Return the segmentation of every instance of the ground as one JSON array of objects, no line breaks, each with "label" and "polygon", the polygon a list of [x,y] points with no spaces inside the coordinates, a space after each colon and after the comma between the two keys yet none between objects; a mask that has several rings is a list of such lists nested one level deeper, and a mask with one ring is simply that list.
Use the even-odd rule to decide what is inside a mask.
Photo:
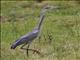
[{"label": "ground", "polygon": [[[3,1],[1,3],[1,17],[0,15],[1,21],[1,60],[80,60],[80,4],[76,3],[78,2],[72,1],[45,1],[41,3],[37,3],[32,1],[26,2],[28,1],[22,1],[24,2],[18,1],[17,2],[11,1],[12,2],[5,1],[7,2]],[[36,38],[32,43],[30,47],[31,48],[39,50],[44,57],[42,57],[39,55],[35,53],[34,55],[33,52],[30,51],[29,53],[29,57],[27,57],[26,52],[27,51],[24,51],[20,49],[19,50],[20,46],[15,49],[16,50],[12,50],[10,49],[12,42],[13,42],[20,37],[25,34],[26,34],[32,30],[37,24],[39,18],[39,14],[42,7],[46,5],[44,4],[47,4],[53,6],[58,6],[62,8],[55,10],[51,10],[46,13],[45,20],[42,26],[42,28],[39,36],[41,37]]]}]

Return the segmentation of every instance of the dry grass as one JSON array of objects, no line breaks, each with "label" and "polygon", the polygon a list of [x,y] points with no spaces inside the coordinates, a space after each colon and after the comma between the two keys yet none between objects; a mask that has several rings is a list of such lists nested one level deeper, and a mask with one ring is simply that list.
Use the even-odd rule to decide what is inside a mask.
[{"label": "dry grass", "polygon": [[[76,2],[62,2],[58,1],[58,2],[53,1],[53,2],[47,1],[49,2],[44,2],[42,3],[43,5],[39,5],[39,7],[36,3],[32,2],[5,2],[1,3],[1,16],[5,18],[3,20],[2,18],[1,27],[1,60],[80,60],[80,47],[79,49],[80,45],[80,5],[75,3]],[[40,37],[42,38],[38,38],[33,41],[30,47],[31,48],[37,49],[45,56],[43,57],[42,57],[36,54],[34,54],[31,52],[29,52],[29,57],[26,56],[26,52],[22,50],[18,47],[14,50],[11,50],[10,47],[12,42],[21,36],[30,31],[31,31],[38,21],[38,17],[41,7],[42,6],[46,3],[52,5],[57,5],[63,7],[63,9],[56,10],[48,12],[47,13],[45,18],[45,22],[44,22],[40,35],[41,33]],[[32,6],[35,6],[35,9],[32,10]],[[32,4],[33,3],[35,4]]]}]

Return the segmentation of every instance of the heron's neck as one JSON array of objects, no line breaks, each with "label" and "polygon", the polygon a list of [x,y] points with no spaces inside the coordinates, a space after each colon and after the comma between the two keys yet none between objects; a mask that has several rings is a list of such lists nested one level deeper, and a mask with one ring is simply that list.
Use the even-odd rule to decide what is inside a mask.
[{"label": "heron's neck", "polygon": [[38,29],[40,30],[42,24],[44,19],[45,15],[43,12],[40,16],[40,19],[38,25]]}]

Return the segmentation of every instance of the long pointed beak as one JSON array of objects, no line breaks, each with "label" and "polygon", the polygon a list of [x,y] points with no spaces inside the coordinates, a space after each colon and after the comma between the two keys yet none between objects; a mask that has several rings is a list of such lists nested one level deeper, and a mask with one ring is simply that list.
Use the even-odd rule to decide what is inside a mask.
[{"label": "long pointed beak", "polygon": [[51,6],[51,9],[59,9],[61,7],[57,6]]}]

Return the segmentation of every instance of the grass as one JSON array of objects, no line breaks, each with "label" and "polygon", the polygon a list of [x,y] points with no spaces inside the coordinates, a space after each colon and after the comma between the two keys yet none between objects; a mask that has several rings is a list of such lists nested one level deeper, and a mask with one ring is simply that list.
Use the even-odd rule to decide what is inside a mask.
[{"label": "grass", "polygon": [[[20,2],[1,2],[1,19],[2,17],[1,26],[1,60],[80,60],[80,5],[78,4],[74,1],[69,1],[71,2],[65,1],[64,2],[58,1],[48,1],[48,2],[46,1],[42,3],[37,5],[35,2],[22,2],[18,1]],[[34,54],[31,52],[29,52],[29,57],[26,56],[26,52],[22,50],[18,47],[14,50],[11,50],[10,47],[12,42],[23,35],[29,32],[34,28],[37,23],[39,18],[39,14],[41,7],[42,6],[47,3],[51,5],[56,5],[62,7],[63,7],[63,8],[56,10],[52,10],[46,13],[45,21],[42,28],[40,35],[40,39],[39,37],[33,41],[30,47],[31,48],[37,49],[45,56],[43,57],[38,56],[40,55]],[[35,9],[32,9],[33,8]]]}]

